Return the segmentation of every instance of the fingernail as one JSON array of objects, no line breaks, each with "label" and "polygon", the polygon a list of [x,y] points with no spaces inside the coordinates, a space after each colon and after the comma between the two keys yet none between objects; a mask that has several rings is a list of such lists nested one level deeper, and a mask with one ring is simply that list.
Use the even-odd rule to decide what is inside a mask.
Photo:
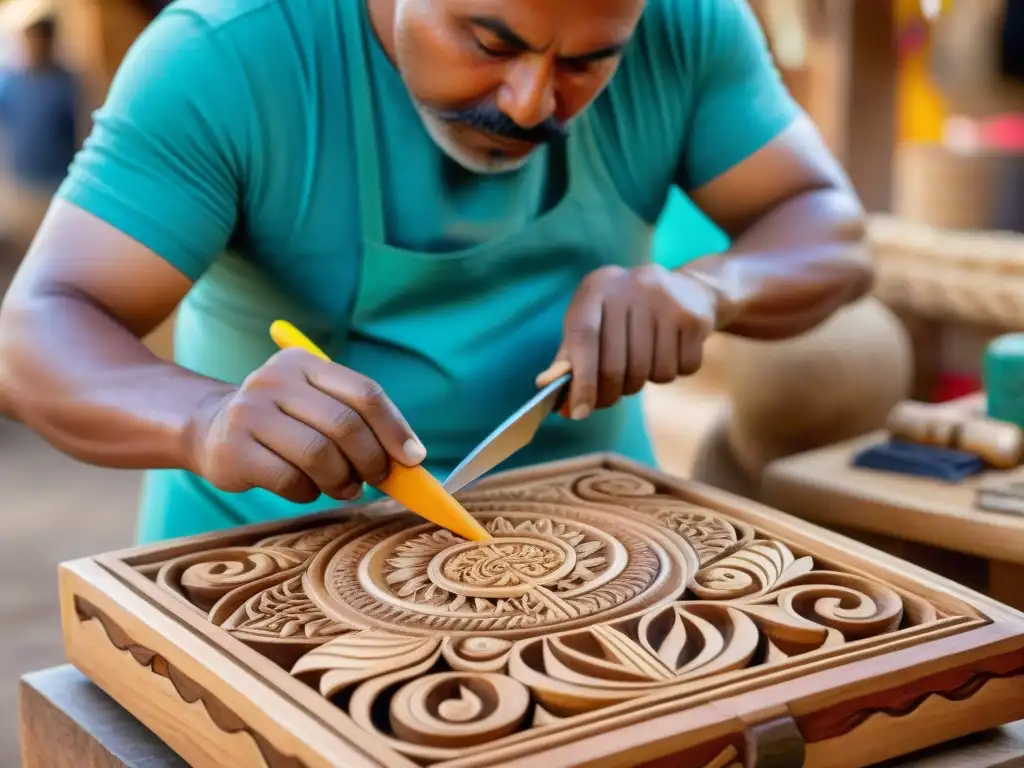
[{"label": "fingernail", "polygon": [[422,443],[417,438],[410,438],[403,444],[403,450],[410,461],[417,464],[423,461],[426,456],[426,450]]},{"label": "fingernail", "polygon": [[571,413],[572,420],[582,420],[588,417],[591,411],[589,406],[585,404],[581,404],[574,407]]},{"label": "fingernail", "polygon": [[342,492],[342,496],[346,499],[352,501],[359,499],[363,494],[363,483],[354,483],[348,487]]}]

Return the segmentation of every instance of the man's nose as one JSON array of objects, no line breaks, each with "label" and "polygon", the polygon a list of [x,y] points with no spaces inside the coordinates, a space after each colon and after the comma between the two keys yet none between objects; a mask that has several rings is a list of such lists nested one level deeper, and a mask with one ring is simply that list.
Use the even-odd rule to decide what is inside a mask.
[{"label": "man's nose", "polygon": [[543,56],[528,55],[514,62],[510,68],[505,82],[498,95],[498,108],[519,125],[525,128],[531,128],[540,124],[553,115],[556,109],[556,100],[553,65]]}]

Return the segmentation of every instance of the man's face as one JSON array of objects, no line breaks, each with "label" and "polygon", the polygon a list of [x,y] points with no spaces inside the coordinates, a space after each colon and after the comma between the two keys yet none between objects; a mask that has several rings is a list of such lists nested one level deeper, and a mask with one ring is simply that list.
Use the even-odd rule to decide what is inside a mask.
[{"label": "man's face", "polygon": [[539,145],[564,135],[568,122],[588,105],[609,82],[643,11],[644,0],[392,0],[395,4],[393,40],[398,67],[430,135],[453,160],[477,173],[496,173],[519,168]]}]

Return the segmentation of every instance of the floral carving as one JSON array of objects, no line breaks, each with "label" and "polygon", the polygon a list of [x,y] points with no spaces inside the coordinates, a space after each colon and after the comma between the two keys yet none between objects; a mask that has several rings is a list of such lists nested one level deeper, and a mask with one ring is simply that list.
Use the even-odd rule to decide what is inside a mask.
[{"label": "floral carving", "polygon": [[222,627],[239,635],[245,635],[253,638],[274,639],[305,638],[310,640],[323,642],[348,630],[325,617],[304,591],[302,577],[297,575],[275,586],[258,593],[243,604],[222,623]]},{"label": "floral carving", "polygon": [[275,536],[247,546],[193,554],[160,564],[156,581],[234,636],[265,653],[342,708],[355,723],[401,753],[424,764],[474,755],[521,731],[554,726],[576,716],[671,689],[694,694],[714,686],[815,652],[841,653],[848,644],[930,624],[944,617],[927,601],[861,575],[818,568],[813,558],[714,510],[685,501],[630,473],[593,469],[462,494],[461,501],[494,536],[489,542],[470,542],[384,504],[376,516],[352,517],[317,529]]},{"label": "floral carving", "polygon": [[548,586],[557,592],[567,593],[593,581],[609,568],[615,542],[592,538],[578,528],[545,520],[526,520],[516,525],[499,516],[486,525],[495,539],[481,543],[464,542],[447,531],[426,532],[399,545],[385,564],[384,579],[397,596],[436,606],[445,604],[451,612],[467,606],[478,613],[502,613],[509,609],[510,601],[529,595],[535,587]]},{"label": "floral carving", "polygon": [[376,522],[330,543],[311,560],[306,579],[310,596],[330,618],[354,628],[390,628],[398,633],[523,636],[586,623],[594,613],[611,617],[678,596],[700,568],[693,547],[646,516],[634,518],[596,510],[581,511],[569,506],[519,502],[497,512],[490,503],[475,505],[471,499],[465,502],[494,537],[489,543],[470,543],[432,525],[413,524],[404,516]]}]

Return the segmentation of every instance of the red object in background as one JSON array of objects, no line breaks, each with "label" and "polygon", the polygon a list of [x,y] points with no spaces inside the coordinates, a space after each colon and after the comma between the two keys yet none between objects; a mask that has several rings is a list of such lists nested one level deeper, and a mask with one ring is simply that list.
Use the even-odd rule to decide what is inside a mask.
[{"label": "red object in background", "polygon": [[922,19],[914,19],[907,22],[906,26],[897,34],[897,56],[901,62],[926,48],[930,40],[930,28],[928,22]]},{"label": "red object in background", "polygon": [[939,377],[932,398],[933,402],[945,402],[963,397],[982,390],[982,382],[979,376],[970,374],[942,373]]},{"label": "red object in background", "polygon": [[1024,149],[1024,115],[1018,114],[1006,114],[979,122],[980,132],[980,141],[983,147],[1007,151],[1018,152]]}]

